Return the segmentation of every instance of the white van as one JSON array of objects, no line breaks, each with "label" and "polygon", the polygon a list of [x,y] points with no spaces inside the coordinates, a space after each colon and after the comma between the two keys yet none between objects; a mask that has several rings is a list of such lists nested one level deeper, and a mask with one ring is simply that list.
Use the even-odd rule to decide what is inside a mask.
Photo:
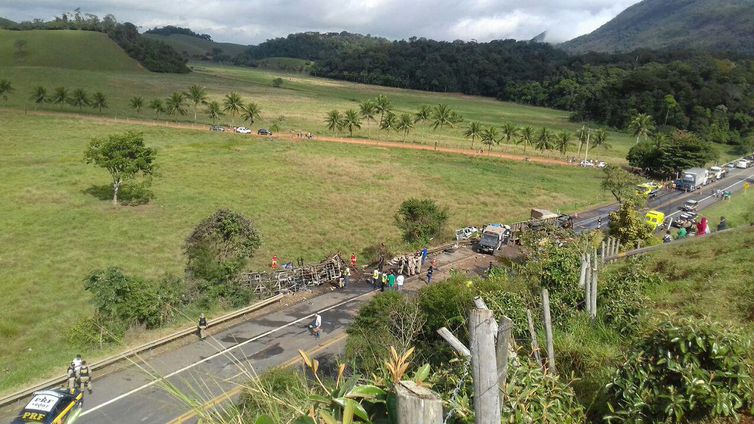
[{"label": "white van", "polygon": [[742,159],[736,162],[736,168],[745,169],[749,167],[750,166],[750,162],[749,161],[745,159]]}]

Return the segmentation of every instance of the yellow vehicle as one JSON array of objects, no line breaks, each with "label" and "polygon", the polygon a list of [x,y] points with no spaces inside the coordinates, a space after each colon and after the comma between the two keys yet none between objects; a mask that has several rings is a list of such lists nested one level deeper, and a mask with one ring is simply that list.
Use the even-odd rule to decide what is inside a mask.
[{"label": "yellow vehicle", "polygon": [[652,227],[653,230],[656,230],[659,226],[663,225],[665,218],[665,214],[662,212],[653,210],[646,213],[645,218],[645,222]]},{"label": "yellow vehicle", "polygon": [[637,186],[637,194],[645,198],[652,198],[656,197],[657,193],[658,193],[659,189],[656,183],[650,183],[644,183]]}]

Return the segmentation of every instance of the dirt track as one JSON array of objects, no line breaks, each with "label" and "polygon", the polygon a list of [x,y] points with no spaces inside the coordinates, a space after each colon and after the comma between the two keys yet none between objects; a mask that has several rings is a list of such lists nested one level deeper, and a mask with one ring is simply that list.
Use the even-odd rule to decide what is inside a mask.
[{"label": "dirt track", "polygon": [[[419,150],[437,152],[475,157],[490,157],[521,162],[526,162],[549,165],[569,166],[573,165],[561,160],[539,157],[530,157],[499,152],[482,152],[475,150],[405,143],[377,140],[370,140],[325,136],[316,136],[312,141],[358,145],[396,149]],[[201,131],[207,132],[207,125],[127,118],[123,119],[76,114],[72,113],[44,111],[25,111],[26,114],[37,116],[51,116],[65,118],[76,119],[89,122],[127,124]],[[290,134],[277,134],[271,138],[292,141],[309,141]],[[4,108],[0,109],[3,113],[14,112],[19,114],[20,110]],[[243,135],[229,132],[225,132],[229,136],[245,137]],[[251,137],[268,138],[270,136],[259,136],[252,133]]]}]

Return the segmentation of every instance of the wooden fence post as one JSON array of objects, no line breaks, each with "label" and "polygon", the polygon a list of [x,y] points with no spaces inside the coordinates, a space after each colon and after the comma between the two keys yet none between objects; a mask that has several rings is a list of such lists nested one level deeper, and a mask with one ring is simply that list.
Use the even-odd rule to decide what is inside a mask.
[{"label": "wooden fence post", "polygon": [[587,261],[585,267],[586,270],[585,275],[585,282],[584,286],[585,298],[585,311],[589,312],[591,303],[591,290],[592,272],[593,272],[591,263],[591,259],[590,255],[587,255]]},{"label": "wooden fence post", "polygon": [[425,387],[417,385],[414,381],[401,381],[395,385],[395,389],[397,404],[397,424],[441,424],[443,421],[443,415],[442,400],[436,393]]},{"label": "wooden fence post", "polygon": [[590,288],[591,293],[590,294],[590,305],[589,309],[590,311],[590,315],[592,319],[596,318],[597,308],[597,295],[598,273],[598,265],[595,261],[594,268],[592,274],[592,278]]},{"label": "wooden fence post", "polygon": [[582,255],[582,256],[579,281],[579,288],[583,288],[585,285],[586,270],[587,266],[586,259],[584,255]]},{"label": "wooden fence post", "polygon": [[501,322],[498,327],[496,350],[496,361],[498,376],[498,380],[500,403],[500,407],[502,408],[504,404],[504,390],[507,377],[510,348],[510,343],[512,336],[512,331],[513,323],[511,319],[505,316],[501,320]]},{"label": "wooden fence post", "polygon": [[476,308],[471,310],[469,317],[470,346],[472,371],[474,386],[474,400],[475,424],[501,424],[501,413],[494,336],[492,329],[493,315],[490,310]]},{"label": "wooden fence post", "polygon": [[527,307],[527,313],[528,327],[531,339],[531,348],[534,353],[535,359],[541,368],[543,367],[542,360],[540,353],[540,349],[538,343],[537,337],[531,312]]},{"label": "wooden fence post", "polygon": [[550,312],[549,293],[547,289],[542,289],[542,301],[546,339],[546,344],[548,356],[548,370],[554,374],[558,374],[555,363],[555,359],[553,339],[552,328],[552,324]]},{"label": "wooden fence post", "polygon": [[604,262],[606,257],[606,242],[604,241],[602,241],[601,246],[601,261]]}]

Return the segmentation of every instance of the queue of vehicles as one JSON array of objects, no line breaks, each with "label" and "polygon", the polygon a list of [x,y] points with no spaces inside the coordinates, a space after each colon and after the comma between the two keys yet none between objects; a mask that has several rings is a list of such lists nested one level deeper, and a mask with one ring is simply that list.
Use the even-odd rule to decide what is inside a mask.
[{"label": "queue of vehicles", "polygon": [[[241,134],[247,135],[252,133],[252,130],[246,127],[241,126],[239,127],[235,127],[227,128],[223,126],[219,125],[211,125],[209,129],[213,132],[221,132],[230,131]],[[257,131],[257,135],[268,136],[272,136],[273,134],[271,131],[265,128],[261,128]]]}]

